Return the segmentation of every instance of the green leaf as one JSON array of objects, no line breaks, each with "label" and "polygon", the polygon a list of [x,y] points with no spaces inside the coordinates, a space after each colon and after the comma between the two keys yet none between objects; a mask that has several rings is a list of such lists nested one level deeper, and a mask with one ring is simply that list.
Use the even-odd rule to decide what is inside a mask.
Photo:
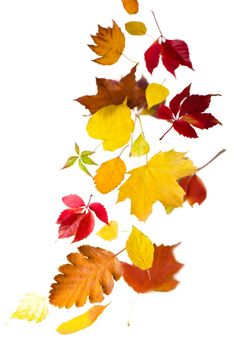
[{"label": "green leaf", "polygon": [[81,159],[79,159],[78,166],[79,164],[80,169],[88,175],[92,177],[92,176],[86,167],[83,163]]},{"label": "green leaf", "polygon": [[75,163],[78,158],[77,156],[72,156],[68,158],[65,164],[62,168],[63,169],[70,167]]},{"label": "green leaf", "polygon": [[139,157],[148,153],[149,153],[150,149],[150,147],[148,143],[142,133],[138,136],[138,137],[134,142],[131,149],[131,156],[134,157]]},{"label": "green leaf", "polygon": [[75,150],[78,155],[80,154],[80,150],[78,145],[77,144],[76,142],[75,144]]},{"label": "green leaf", "polygon": [[81,154],[81,159],[84,164],[93,165],[98,165],[88,156],[91,155],[95,152],[87,151],[83,151]]},{"label": "green leaf", "polygon": [[125,24],[125,28],[128,33],[132,35],[145,35],[147,31],[147,27],[146,26],[143,22],[135,21],[130,21],[132,22],[128,22]]}]

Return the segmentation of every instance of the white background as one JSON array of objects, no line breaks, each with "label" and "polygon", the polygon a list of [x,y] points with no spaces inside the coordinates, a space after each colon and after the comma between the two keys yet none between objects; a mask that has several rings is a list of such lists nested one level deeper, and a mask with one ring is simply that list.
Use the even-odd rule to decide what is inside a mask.
[{"label": "white background", "polygon": [[[60,0],[0,0],[0,99],[1,128],[0,133],[1,165],[1,238],[0,255],[1,277],[0,320],[2,349],[82,348],[110,349],[129,348],[139,349],[146,347],[164,350],[174,349],[183,350],[234,350],[233,327],[234,310],[233,299],[234,292],[233,281],[233,150],[233,54],[231,30],[232,14],[230,1],[198,0],[193,2],[185,0],[167,1],[140,0],[141,12],[133,17],[124,12],[120,0],[100,0],[96,1]],[[129,203],[113,205],[118,193],[110,194],[109,199],[95,191],[91,180],[76,167],[60,171],[67,157],[73,154],[73,146],[76,141],[83,149],[93,149],[98,143],[88,138],[85,132],[86,119],[82,117],[84,109],[72,99],[83,95],[95,93],[95,77],[119,78],[130,71],[132,64],[123,57],[115,66],[103,67],[90,61],[96,56],[86,45],[91,42],[90,35],[96,32],[98,24],[109,26],[113,17],[123,29],[124,22],[135,19],[142,20],[148,25],[150,37],[131,37],[127,35],[125,55],[140,62],[138,73],[143,72],[151,82],[164,82],[171,92],[171,97],[192,82],[192,92],[201,94],[219,93],[224,96],[213,98],[210,111],[224,123],[207,131],[198,131],[200,138],[196,140],[187,139],[172,132],[160,143],[159,138],[168,126],[165,122],[144,118],[143,123],[147,137],[152,145],[152,153],[173,148],[178,151],[187,151],[197,166],[201,166],[222,148],[228,148],[227,152],[199,174],[207,185],[208,198],[201,207],[179,209],[167,216],[159,203],[155,205],[153,214],[146,223],[138,223],[135,217],[128,218]],[[36,325],[14,319],[5,325],[22,295],[33,290],[47,295],[58,266],[66,262],[66,254],[76,250],[76,244],[71,245],[69,240],[57,241],[57,228],[55,222],[60,211],[64,209],[61,198],[69,193],[77,193],[87,200],[91,193],[108,208],[110,219],[119,219],[121,232],[116,242],[104,242],[94,234],[81,243],[101,246],[116,252],[122,248],[133,223],[159,244],[183,243],[176,249],[176,257],[186,265],[177,276],[181,283],[175,291],[168,293],[155,293],[137,296],[123,281],[116,283],[113,293],[105,300],[113,302],[93,326],[81,332],[67,336],[58,335],[55,330],[60,323],[81,313],[88,308],[61,310],[51,307],[49,317],[40,324]],[[154,10],[165,36],[170,39],[183,39],[188,43],[195,72],[185,68],[177,69],[177,81],[161,66],[151,77],[145,70],[143,53],[158,36],[158,32],[149,9]],[[95,159],[99,161],[109,159],[113,154],[102,156],[100,150]],[[130,314],[131,326],[126,326]],[[135,161],[134,167],[142,163]]]}]

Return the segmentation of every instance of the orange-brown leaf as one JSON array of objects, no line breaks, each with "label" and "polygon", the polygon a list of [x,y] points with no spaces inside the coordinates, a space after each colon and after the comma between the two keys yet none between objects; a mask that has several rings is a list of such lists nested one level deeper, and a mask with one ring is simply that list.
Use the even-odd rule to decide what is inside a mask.
[{"label": "orange-brown leaf", "polygon": [[173,250],[177,245],[170,246],[166,246],[162,245],[158,246],[154,245],[154,259],[153,264],[151,268],[147,270],[142,270],[134,265],[123,262],[123,276],[128,285],[132,287],[136,292],[141,293],[145,293],[151,291],[159,291],[161,292],[170,291],[176,287],[179,282],[174,278],[174,274],[178,272],[182,268],[182,264],[176,261],[175,256],[174,258]]},{"label": "orange-brown leaf", "polygon": [[126,11],[130,14],[136,14],[138,12],[139,8],[138,1],[136,0],[122,0],[123,5]]},{"label": "orange-brown leaf", "polygon": [[117,281],[122,275],[122,269],[121,264],[115,255],[111,252],[98,247],[93,247],[88,245],[84,245],[78,248],[79,252],[69,254],[67,257],[69,264],[62,265],[59,269],[60,273],[55,278],[56,283],[52,283],[50,294],[50,303],[61,308],[62,307],[71,308],[75,303],[77,307],[83,306],[86,303],[88,298],[91,303],[100,302],[104,299],[104,294],[109,295],[112,291],[114,284],[113,279]]},{"label": "orange-brown leaf", "polygon": [[93,60],[95,62],[104,65],[112,65],[118,61],[125,47],[125,37],[120,28],[113,20],[113,27],[104,28],[99,25],[98,28],[98,33],[95,35],[91,35],[93,40],[96,45],[88,45],[90,49],[96,53],[100,57]]},{"label": "orange-brown leaf", "polygon": [[194,175],[185,177],[179,180],[179,184],[184,190],[186,194],[185,193],[184,201],[188,200],[188,203],[192,206],[196,203],[200,205],[201,205],[206,198],[207,194],[207,191],[202,179],[195,174]]},{"label": "orange-brown leaf", "polygon": [[96,95],[88,95],[77,98],[76,101],[80,103],[86,107],[92,114],[95,113],[102,108],[113,104],[117,105],[122,104],[127,96],[127,104],[130,109],[132,109],[135,107],[141,108],[146,102],[145,97],[145,89],[147,85],[142,87],[136,82],[135,75],[137,66],[134,66],[129,73],[125,76],[119,81],[109,79],[101,78],[96,78],[97,89],[98,91]]}]

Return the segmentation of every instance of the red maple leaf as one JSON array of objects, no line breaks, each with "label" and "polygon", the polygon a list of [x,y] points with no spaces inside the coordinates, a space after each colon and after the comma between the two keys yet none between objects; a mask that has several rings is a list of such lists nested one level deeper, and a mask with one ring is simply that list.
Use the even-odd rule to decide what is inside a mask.
[{"label": "red maple leaf", "polygon": [[160,139],[160,140],[173,128],[180,134],[186,137],[192,138],[196,138],[198,137],[194,127],[202,129],[208,129],[218,124],[222,125],[212,114],[208,113],[204,113],[209,106],[211,101],[212,96],[221,96],[217,94],[199,95],[190,95],[191,84],[180,93],[175,96],[170,102],[168,107],[164,105],[160,105],[158,109],[156,117],[167,121],[173,124],[169,129]]},{"label": "red maple leaf", "polygon": [[86,206],[82,198],[77,195],[73,194],[63,197],[62,199],[65,205],[71,209],[65,209],[60,215],[56,223],[60,225],[59,228],[59,238],[67,238],[74,235],[75,236],[73,242],[79,241],[85,238],[93,231],[95,223],[94,216],[92,212],[104,223],[108,224],[108,216],[105,208],[102,204],[98,203],[90,203],[90,199]]}]

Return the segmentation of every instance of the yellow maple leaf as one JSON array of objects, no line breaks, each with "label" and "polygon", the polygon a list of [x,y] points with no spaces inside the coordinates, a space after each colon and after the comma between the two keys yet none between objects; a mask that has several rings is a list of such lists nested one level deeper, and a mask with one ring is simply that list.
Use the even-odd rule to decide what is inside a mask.
[{"label": "yellow maple leaf", "polygon": [[131,213],[137,216],[139,220],[145,221],[151,213],[153,204],[157,201],[159,201],[165,206],[179,207],[183,205],[185,192],[178,184],[177,180],[185,176],[192,175],[197,170],[192,161],[185,157],[185,153],[177,152],[173,150],[166,152],[161,152],[153,156],[146,165],[134,169],[129,172],[131,175],[120,188],[118,198],[118,202],[122,201],[128,198],[131,200]]},{"label": "yellow maple leaf", "polygon": [[56,329],[58,333],[63,334],[70,334],[84,329],[92,325],[104,310],[109,304],[108,304],[104,306],[98,305],[91,307],[88,311],[81,315],[66,322],[65,322],[58,326],[58,328]]},{"label": "yellow maple leaf", "polygon": [[35,321],[36,323],[40,322],[45,319],[48,313],[48,298],[43,296],[42,296],[36,292],[30,292],[32,293],[27,293],[20,302],[16,310],[12,315],[11,318],[25,319],[29,321]]},{"label": "yellow maple leaf", "polygon": [[134,226],[133,225],[132,230],[132,231],[126,243],[126,249],[129,256],[129,257],[133,263],[135,265],[141,269],[146,270],[152,267],[154,254],[154,246],[150,239],[144,234]]},{"label": "yellow maple leaf", "polygon": [[140,134],[136,140],[134,142],[131,149],[131,156],[134,157],[138,157],[149,153],[150,149],[150,147],[143,134]]},{"label": "yellow maple leaf", "polygon": [[93,61],[100,64],[105,65],[111,65],[118,61],[125,47],[125,37],[120,28],[113,20],[113,27],[104,28],[99,25],[98,28],[98,33],[95,35],[91,35],[92,39],[96,45],[88,45],[91,50],[101,57],[94,59]]},{"label": "yellow maple leaf", "polygon": [[103,140],[103,146],[104,150],[113,151],[125,145],[129,141],[131,133],[134,129],[134,123],[131,117],[131,111],[128,106],[124,103],[119,105],[112,105],[102,108],[94,114],[92,116],[89,120],[87,126],[87,131],[90,136],[96,139]]},{"label": "yellow maple leaf", "polygon": [[152,83],[148,85],[146,89],[146,98],[148,106],[148,109],[163,102],[167,97],[169,95],[169,91],[167,88],[160,84],[154,83]]},{"label": "yellow maple leaf", "polygon": [[117,221],[111,220],[113,221],[109,221],[109,225],[105,225],[96,233],[97,235],[105,240],[110,241],[116,239],[118,236],[118,225]]}]

